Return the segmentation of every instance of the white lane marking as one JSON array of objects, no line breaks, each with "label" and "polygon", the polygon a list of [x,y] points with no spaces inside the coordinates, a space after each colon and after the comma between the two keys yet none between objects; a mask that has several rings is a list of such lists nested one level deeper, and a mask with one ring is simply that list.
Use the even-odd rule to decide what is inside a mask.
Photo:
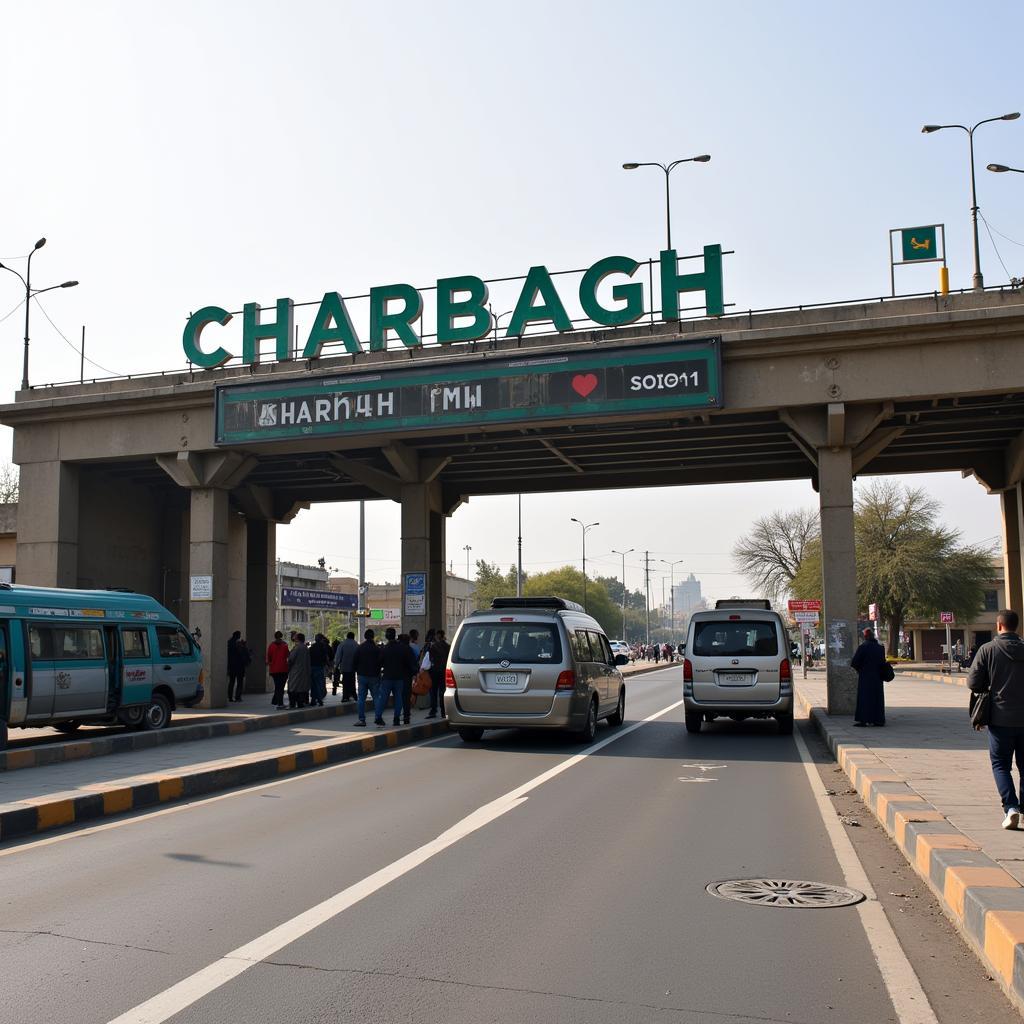
[{"label": "white lane marking", "polygon": [[678,701],[638,722],[616,730],[613,735],[589,747],[585,752],[572,756],[471,813],[431,841],[264,934],[239,947],[202,969],[112,1020],[109,1024],[161,1024],[269,957],[466,837],[522,804],[529,793],[626,735],[678,708],[684,702]]},{"label": "white lane marking", "polygon": [[938,1024],[937,1018],[914,970],[888,920],[851,841],[839,821],[813,760],[799,731],[794,731],[794,738],[824,825],[847,885],[864,893],[867,900],[855,906],[900,1024]]},{"label": "white lane marking", "polygon": [[701,783],[718,781],[716,777],[700,776],[696,777],[678,777],[678,781],[683,782]]},{"label": "white lane marking", "polygon": [[295,773],[283,778],[234,790],[215,796],[200,796],[187,801],[125,818],[33,841],[5,849],[0,849],[0,858],[14,855],[74,839],[78,839],[110,830],[133,825],[159,817],[179,813],[225,800],[247,796],[265,790],[309,779],[312,775],[319,776],[341,769],[352,768],[380,758],[408,752],[439,743],[452,738],[450,733],[430,739],[367,755],[315,770]]}]

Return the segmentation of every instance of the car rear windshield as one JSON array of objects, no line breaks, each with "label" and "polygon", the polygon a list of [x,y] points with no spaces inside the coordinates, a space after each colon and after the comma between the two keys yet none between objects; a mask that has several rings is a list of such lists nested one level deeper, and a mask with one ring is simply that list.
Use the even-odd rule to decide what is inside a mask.
[{"label": "car rear windshield", "polygon": [[773,656],[778,655],[778,643],[775,623],[768,621],[711,621],[696,622],[692,655],[706,657]]},{"label": "car rear windshield", "polygon": [[465,627],[460,634],[457,647],[452,656],[452,662],[482,664],[498,664],[504,661],[521,664],[561,662],[562,653],[557,631],[552,625],[533,623],[482,623]]}]

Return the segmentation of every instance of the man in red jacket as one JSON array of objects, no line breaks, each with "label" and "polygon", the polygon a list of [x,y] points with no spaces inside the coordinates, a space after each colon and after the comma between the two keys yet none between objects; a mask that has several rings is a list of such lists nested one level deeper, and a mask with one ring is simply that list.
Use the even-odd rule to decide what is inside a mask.
[{"label": "man in red jacket", "polygon": [[289,667],[288,663],[289,649],[287,644],[283,639],[282,631],[275,631],[273,640],[267,648],[266,657],[266,663],[274,684],[274,691],[271,704],[278,709],[284,710],[284,689],[288,674]]}]

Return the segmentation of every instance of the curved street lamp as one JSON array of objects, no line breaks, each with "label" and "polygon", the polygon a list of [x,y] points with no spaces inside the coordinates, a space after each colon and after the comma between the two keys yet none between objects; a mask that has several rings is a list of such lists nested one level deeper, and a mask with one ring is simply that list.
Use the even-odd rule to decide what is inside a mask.
[{"label": "curved street lamp", "polygon": [[27,258],[26,272],[25,277],[13,268],[0,263],[0,269],[6,270],[16,275],[25,287],[25,325],[22,390],[27,390],[29,386],[29,377],[28,373],[29,361],[30,307],[32,298],[43,293],[60,288],[68,288],[77,286],[79,281],[66,281],[60,284],[34,290],[31,286],[31,260],[34,253],[46,244],[46,237],[38,239]]},{"label": "curved street lamp", "polygon": [[586,524],[573,516],[570,520],[581,526],[582,532],[582,549],[583,571],[583,604],[585,612],[587,607],[587,587],[586,564],[586,533],[592,528],[600,524],[597,522]]},{"label": "curved street lamp", "polygon": [[682,559],[672,561],[665,559],[661,559],[662,562],[670,566],[671,577],[670,592],[671,623],[669,633],[670,641],[674,641],[675,631],[674,585],[674,569],[676,564],[681,564],[686,560]]},{"label": "curved street lamp", "polygon": [[1015,168],[1005,165],[992,163],[987,165],[987,170],[998,173],[1011,172],[1020,173],[1024,173],[1024,169]]},{"label": "curved street lamp", "polygon": [[625,573],[625,559],[626,555],[631,553],[636,549],[628,549],[624,551],[613,549],[612,554],[619,554],[622,558],[622,598],[621,603],[622,625],[622,641],[626,643],[626,596]]},{"label": "curved street lamp", "polygon": [[665,173],[666,221],[667,242],[666,249],[672,249],[671,232],[670,185],[670,174],[678,165],[689,162],[699,162],[704,163],[709,162],[711,157],[708,153],[688,158],[678,159],[666,165],[659,162],[627,162],[622,164],[622,168],[626,170],[633,170],[647,166],[658,167]]},{"label": "curved street lamp", "polygon": [[978,207],[976,191],[973,137],[975,130],[984,124],[1002,120],[1006,122],[1020,118],[1020,112],[1013,112],[998,116],[981,120],[969,128],[965,125],[955,124],[940,125],[932,124],[925,125],[921,128],[922,133],[930,134],[944,129],[955,128],[963,130],[967,133],[969,142],[970,170],[971,185],[974,262],[974,274],[972,280],[972,286],[975,291],[981,291],[985,288],[980,265],[980,254],[978,224]]}]

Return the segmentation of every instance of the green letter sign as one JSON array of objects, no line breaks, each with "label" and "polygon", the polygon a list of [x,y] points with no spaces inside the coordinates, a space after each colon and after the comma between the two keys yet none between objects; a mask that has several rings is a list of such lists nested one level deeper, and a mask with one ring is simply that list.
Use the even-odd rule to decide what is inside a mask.
[{"label": "green letter sign", "polygon": [[187,322],[183,335],[183,347],[189,361],[205,369],[215,368],[224,364],[231,358],[232,354],[221,346],[208,354],[199,347],[200,332],[210,323],[225,325],[232,319],[232,314],[218,306],[206,306],[194,313]]},{"label": "green letter sign", "polygon": [[[486,307],[489,295],[488,287],[482,279],[470,274],[437,281],[437,341],[444,344],[460,341],[475,341],[485,337],[491,328],[491,316]],[[459,327],[455,325],[456,318],[473,317],[472,324]],[[455,293],[468,293],[467,298],[456,300]]]},{"label": "green letter sign", "polygon": [[260,363],[260,340],[272,338],[275,342],[275,359],[280,360],[290,359],[293,328],[293,301],[289,298],[278,298],[276,305],[276,318],[273,322],[261,323],[259,319],[260,306],[256,303],[246,303],[243,307],[243,362],[253,365]]},{"label": "green letter sign", "polygon": [[[343,299],[338,292],[329,292],[324,295],[302,354],[305,359],[319,358],[321,347],[327,343],[339,341],[343,342],[347,353],[356,354],[362,353],[362,347],[352,323]],[[332,321],[337,325],[333,328],[329,326]]]},{"label": "green letter sign", "polygon": [[[521,335],[527,323],[539,321],[551,321],[559,332],[572,330],[571,321],[555,289],[547,268],[543,266],[533,266],[526,277],[505,337]],[[544,300],[540,305],[534,305],[534,299],[539,295]]]},{"label": "green letter sign", "polygon": [[[382,351],[386,349],[386,332],[393,329],[407,348],[417,348],[421,342],[412,325],[421,315],[423,306],[421,294],[408,284],[400,284],[371,288],[370,295],[370,351]],[[404,308],[399,312],[388,312],[388,304],[390,300],[402,300]]]},{"label": "green letter sign", "polygon": [[597,296],[598,289],[605,278],[613,273],[621,273],[631,278],[640,264],[628,257],[611,256],[598,261],[585,273],[580,285],[579,295],[582,308],[588,317],[596,323],[608,326],[619,326],[637,321],[644,315],[643,286],[639,283],[615,285],[612,290],[613,300],[626,303],[618,309],[609,309],[601,305]]},{"label": "green letter sign", "polygon": [[721,245],[704,246],[704,272],[679,275],[676,250],[661,251],[661,285],[662,319],[667,320],[679,320],[679,308],[678,297],[681,292],[704,291],[706,311],[709,316],[721,316],[724,312]]}]

